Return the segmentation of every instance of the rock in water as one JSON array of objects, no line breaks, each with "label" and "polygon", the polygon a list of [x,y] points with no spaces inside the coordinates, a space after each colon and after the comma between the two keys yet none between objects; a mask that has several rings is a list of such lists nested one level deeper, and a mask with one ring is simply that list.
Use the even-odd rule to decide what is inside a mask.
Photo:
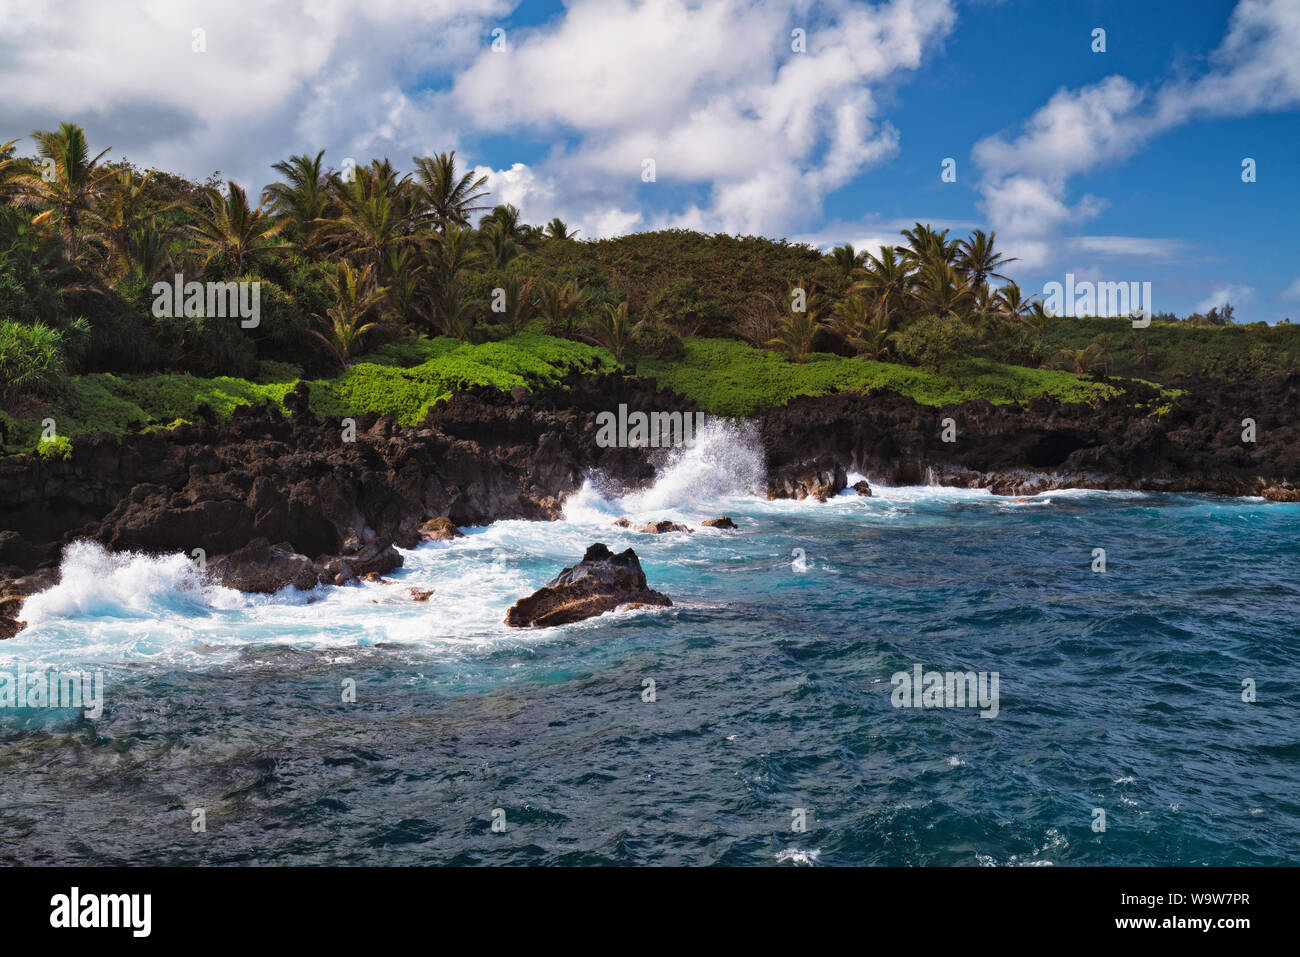
[{"label": "rock in water", "polygon": [[581,562],[564,570],[546,586],[531,595],[516,602],[507,612],[505,624],[516,627],[534,626],[545,627],[571,623],[602,614],[626,604],[667,607],[673,604],[668,597],[649,588],[637,556],[630,547],[616,556],[601,542],[588,548]]},{"label": "rock in water", "polygon": [[725,515],[718,518],[708,519],[702,522],[702,526],[721,529],[736,529],[737,527],[733,520],[728,516]]},{"label": "rock in water", "polygon": [[419,529],[419,536],[422,541],[438,541],[466,537],[448,517],[444,516],[430,519],[424,522]]},{"label": "rock in water", "polygon": [[692,529],[680,523],[674,523],[668,520],[661,520],[656,522],[652,522],[640,528],[640,532],[651,534],[663,534],[673,532],[682,532],[693,533]]},{"label": "rock in water", "polygon": [[856,491],[858,495],[868,497],[872,496],[872,491],[867,481],[865,480],[861,480],[853,484],[852,488]]}]

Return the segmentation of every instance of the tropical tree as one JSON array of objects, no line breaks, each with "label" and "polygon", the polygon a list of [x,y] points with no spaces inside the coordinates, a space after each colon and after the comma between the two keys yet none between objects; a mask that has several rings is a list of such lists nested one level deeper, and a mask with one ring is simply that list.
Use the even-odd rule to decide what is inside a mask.
[{"label": "tropical tree", "polygon": [[174,236],[172,227],[159,223],[159,217],[180,207],[179,201],[157,205],[150,202],[150,184],[156,174],[152,171],[139,178],[133,169],[119,170],[99,206],[86,217],[95,225],[97,234],[107,248],[109,270],[119,276],[133,274],[152,280],[170,265],[170,241]]},{"label": "tropical tree", "polygon": [[589,317],[587,321],[588,338],[593,342],[609,350],[618,363],[622,364],[627,349],[632,341],[634,330],[629,318],[628,303],[624,301],[615,306],[606,303],[601,314]]},{"label": "tropical tree", "polygon": [[1084,348],[1077,350],[1066,348],[1061,348],[1061,354],[1068,367],[1072,368],[1075,374],[1081,376],[1088,373],[1097,358],[1098,348],[1095,344],[1091,344]]},{"label": "tropical tree", "polygon": [[453,278],[437,285],[425,301],[424,314],[427,321],[437,333],[461,340],[467,340],[479,316],[479,305],[467,299],[460,283]]},{"label": "tropical tree", "polygon": [[[517,334],[528,324],[537,313],[537,304],[534,294],[535,283],[533,279],[521,279],[513,274],[506,277],[501,286],[493,290],[492,310],[500,322],[511,335]],[[501,308],[497,308],[498,301]]]},{"label": "tropical tree", "polygon": [[836,270],[846,280],[852,280],[864,264],[865,260],[868,255],[867,251],[857,252],[851,244],[846,243],[833,249],[829,257]]},{"label": "tropical tree", "polygon": [[947,261],[935,260],[921,267],[908,293],[924,312],[940,316],[960,316],[961,312],[973,302],[975,290],[971,286],[969,279]]},{"label": "tropical tree", "polygon": [[479,242],[488,263],[492,268],[503,269],[522,253],[520,246],[512,237],[508,226],[500,221],[491,221],[479,232]]},{"label": "tropical tree", "polygon": [[582,311],[588,301],[588,294],[574,279],[565,283],[551,282],[543,284],[540,289],[538,304],[541,314],[547,318],[549,331],[554,335],[563,329],[567,335],[572,335],[574,318]]},{"label": "tropical tree", "polygon": [[313,157],[305,153],[274,164],[272,168],[281,175],[282,180],[267,185],[263,192],[263,201],[275,215],[290,219],[291,225],[285,232],[301,245],[309,245],[318,226],[318,221],[325,217],[330,198],[330,179],[323,166],[324,149]]},{"label": "tropical tree", "polygon": [[231,179],[225,195],[215,189],[206,190],[207,210],[195,210],[195,222],[190,228],[195,251],[203,257],[204,269],[215,260],[233,268],[236,275],[243,275],[246,266],[259,259],[275,245],[275,238],[287,225],[287,220],[276,220],[262,205],[251,209],[244,189]]},{"label": "tropical tree", "polygon": [[413,243],[413,218],[417,199],[408,175],[400,177],[385,159],[355,169],[349,183],[336,176],[333,180],[333,197],[338,207],[334,215],[314,221],[319,227],[319,241],[331,250],[351,256],[360,263],[374,266],[378,270],[391,249]]},{"label": "tropical tree", "polygon": [[998,314],[1009,320],[1017,322],[1021,320],[1023,316],[1031,310],[1036,298],[1032,296],[1026,300],[1019,286],[1013,282],[1009,282],[999,289],[995,297],[994,301]]},{"label": "tropical tree", "polygon": [[958,241],[947,239],[948,230],[936,231],[929,226],[916,222],[914,229],[905,229],[900,232],[907,240],[907,244],[894,247],[911,268],[918,270],[928,266],[953,265],[956,261],[958,253]]},{"label": "tropical tree", "polygon": [[450,226],[469,226],[470,214],[488,208],[480,201],[488,195],[484,187],[487,181],[486,175],[475,177],[472,171],[458,176],[455,164],[455,150],[430,157],[413,157],[416,168],[415,179],[420,202],[441,231],[446,232]]},{"label": "tropical tree", "polygon": [[1028,309],[1017,317],[1017,321],[1023,324],[1035,335],[1036,343],[1041,346],[1047,329],[1053,318],[1041,300],[1034,300],[1029,304]]},{"label": "tropical tree", "polygon": [[20,177],[23,191],[37,203],[46,206],[46,211],[34,218],[33,223],[49,220],[57,223],[64,237],[70,260],[77,260],[80,254],[80,229],[83,216],[104,194],[115,174],[114,170],[100,166],[99,161],[111,150],[110,146],[91,158],[83,128],[74,124],[62,123],[56,131],[34,131],[31,135],[36,142],[38,155],[43,161],[39,166],[28,168]]},{"label": "tropical tree", "polygon": [[1004,257],[994,249],[995,233],[986,234],[981,230],[975,230],[968,240],[959,241],[957,245],[958,249],[957,265],[964,271],[976,287],[990,279],[1007,279],[996,270],[1017,259]]},{"label": "tropical tree", "polygon": [[892,325],[893,311],[903,305],[912,281],[908,265],[894,247],[882,247],[878,257],[864,251],[865,272],[861,281],[850,288],[850,294],[865,293],[874,299],[876,314],[884,318],[887,325]]},{"label": "tropical tree", "polygon": [[806,362],[816,333],[824,324],[817,307],[810,302],[805,301],[802,309],[795,308],[794,304],[799,298],[794,294],[806,287],[799,286],[791,290],[787,300],[791,305],[782,314],[777,324],[776,336],[765,344],[785,355],[788,359],[800,363]]},{"label": "tropical tree", "polygon": [[559,217],[555,217],[545,226],[545,234],[547,238],[561,240],[574,239],[580,230],[575,230],[571,233],[566,225]]},{"label": "tropical tree", "polygon": [[14,155],[17,140],[12,140],[6,143],[0,144],[0,202],[5,202],[19,191],[21,177],[29,171],[29,165],[27,161]]},{"label": "tropical tree", "polygon": [[379,323],[368,319],[380,308],[387,291],[375,283],[373,269],[369,263],[359,270],[345,260],[338,263],[330,284],[335,298],[335,305],[327,309],[325,316],[313,315],[320,327],[312,333],[328,346],[343,367],[347,368],[351,360],[359,351],[360,341],[366,334],[379,328]]}]

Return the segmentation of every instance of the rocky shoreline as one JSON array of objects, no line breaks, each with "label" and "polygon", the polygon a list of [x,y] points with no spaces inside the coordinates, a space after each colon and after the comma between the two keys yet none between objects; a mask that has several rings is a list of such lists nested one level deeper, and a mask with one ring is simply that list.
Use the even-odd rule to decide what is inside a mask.
[{"label": "rocky shoreline", "polygon": [[[403,428],[373,414],[355,418],[355,441],[344,441],[341,422],[309,413],[305,385],[285,401],[291,413],[243,406],[227,422],[206,421],[122,440],[101,434],[77,440],[67,461],[45,461],[34,455],[0,461],[0,639],[16,632],[22,597],[57,582],[57,563],[66,543],[90,538],[111,549],[193,554],[217,580],[251,591],[273,591],[284,585],[342,584],[400,566],[400,549],[456,533],[456,528],[507,519],[553,520],[587,475],[599,476],[619,491],[647,485],[667,450],[601,447],[596,415],[616,407],[694,412],[695,405],[644,380],[612,375],[575,376],[562,388],[504,393],[483,387],[467,390],[436,406],[419,427]],[[1144,383],[1113,382],[1124,394],[1096,405],[1065,405],[1039,398],[1020,408],[979,401],[939,409],[887,392],[802,397],[756,416],[756,425],[768,468],[768,497],[826,499],[846,489],[849,471],[888,485],[939,483],[1021,496],[1062,488],[1132,489],[1262,496],[1275,501],[1300,501],[1300,375],[1251,383],[1208,381],[1177,384],[1188,391],[1171,400]],[[1255,421],[1256,442],[1241,440],[1245,418]]]}]

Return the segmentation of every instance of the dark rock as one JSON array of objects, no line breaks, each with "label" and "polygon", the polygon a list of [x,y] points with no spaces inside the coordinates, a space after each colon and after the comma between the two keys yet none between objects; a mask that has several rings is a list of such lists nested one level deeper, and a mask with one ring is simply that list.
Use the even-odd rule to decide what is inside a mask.
[{"label": "dark rock", "polygon": [[823,503],[845,489],[847,485],[847,473],[843,463],[830,456],[821,456],[815,459],[784,466],[769,472],[767,495],[769,499],[784,499],[791,498],[801,500],[811,497]]},{"label": "dark rock", "polygon": [[738,527],[729,516],[723,516],[718,518],[704,520],[701,524],[704,527],[723,529],[734,529]]},{"label": "dark rock", "polygon": [[672,532],[682,532],[693,533],[693,530],[682,524],[676,523],[666,520],[653,522],[641,527],[639,531],[652,534],[662,534]]},{"label": "dark rock", "polygon": [[422,589],[411,586],[409,593],[413,601],[420,602],[427,602],[434,593],[433,589]]},{"label": "dark rock", "polygon": [[630,527],[630,522],[626,517],[621,517],[613,522],[614,526],[622,528],[626,528]]},{"label": "dark rock", "polygon": [[208,568],[213,577],[223,585],[245,592],[262,593],[274,593],[289,584],[303,591],[315,587],[320,581],[320,572],[315,564],[304,555],[297,553],[286,542],[273,546],[264,538],[259,538],[241,548],[208,562]]},{"label": "dark rock", "polygon": [[861,480],[853,484],[852,488],[856,491],[859,496],[868,497],[872,496],[872,491],[867,481],[865,480]]},{"label": "dark rock", "polygon": [[427,520],[420,526],[419,534],[421,541],[438,541],[466,537],[448,517],[443,516]]},{"label": "dark rock", "polygon": [[628,604],[662,607],[673,605],[668,597],[649,588],[635,552],[630,548],[616,555],[601,542],[589,547],[580,563],[563,571],[545,587],[518,601],[508,611],[504,623],[515,627],[534,626],[545,627],[571,623],[602,614]]},{"label": "dark rock", "polygon": [[1261,494],[1266,500],[1276,502],[1300,502],[1300,488],[1296,488],[1282,485],[1273,485],[1264,488]]}]

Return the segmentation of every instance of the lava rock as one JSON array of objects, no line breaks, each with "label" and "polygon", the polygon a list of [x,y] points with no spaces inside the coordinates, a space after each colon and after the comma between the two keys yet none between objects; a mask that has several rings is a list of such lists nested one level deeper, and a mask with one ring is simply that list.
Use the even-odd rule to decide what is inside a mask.
[{"label": "lava rock", "polygon": [[728,516],[723,516],[717,518],[705,520],[700,524],[704,527],[723,529],[736,529],[737,527],[733,520]]},{"label": "lava rock", "polygon": [[667,607],[673,602],[665,595],[649,588],[638,558],[632,548],[615,555],[603,542],[589,547],[579,563],[564,570],[543,588],[516,602],[507,612],[504,623],[514,627],[563,625],[599,615],[626,605]]}]

